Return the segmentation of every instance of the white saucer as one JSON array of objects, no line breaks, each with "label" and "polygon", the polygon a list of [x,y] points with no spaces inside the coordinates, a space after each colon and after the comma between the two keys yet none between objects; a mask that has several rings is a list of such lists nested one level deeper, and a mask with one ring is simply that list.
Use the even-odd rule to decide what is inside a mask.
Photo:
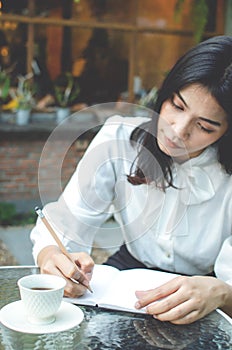
[{"label": "white saucer", "polygon": [[28,322],[25,313],[21,299],[20,301],[13,302],[3,307],[0,311],[0,322],[7,327],[18,332],[39,334],[52,333],[64,331],[72,328],[76,326],[82,322],[84,315],[82,311],[78,306],[62,301],[61,305],[56,315],[56,319],[54,323],[43,325],[34,325]]}]

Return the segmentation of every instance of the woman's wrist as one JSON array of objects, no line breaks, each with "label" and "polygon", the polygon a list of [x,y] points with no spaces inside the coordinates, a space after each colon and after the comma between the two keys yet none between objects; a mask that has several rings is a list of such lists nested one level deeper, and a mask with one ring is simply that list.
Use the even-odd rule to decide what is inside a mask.
[{"label": "woman's wrist", "polygon": [[221,305],[219,307],[220,309],[231,317],[232,317],[232,286],[229,284],[225,282],[221,281],[222,285],[221,289],[222,291]]}]

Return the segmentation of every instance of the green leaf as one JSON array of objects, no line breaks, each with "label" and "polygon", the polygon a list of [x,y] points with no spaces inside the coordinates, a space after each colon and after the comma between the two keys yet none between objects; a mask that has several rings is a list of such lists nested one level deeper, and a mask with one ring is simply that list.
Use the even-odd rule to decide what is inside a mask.
[{"label": "green leaf", "polygon": [[80,90],[79,85],[76,83],[74,78],[71,73],[67,72],[64,75],[64,81],[65,83],[61,85],[62,84],[55,83],[54,88],[56,103],[61,107],[66,107],[70,106],[72,102],[76,99],[79,94]]},{"label": "green leaf", "polygon": [[174,18],[176,22],[179,22],[181,17],[181,14],[183,10],[183,7],[185,0],[177,0],[175,5],[174,14]]},{"label": "green leaf", "polygon": [[[208,6],[206,0],[194,0],[191,2],[190,17],[192,22],[194,34],[194,38],[197,44],[201,40],[207,23],[209,11]],[[184,6],[185,0],[177,0],[175,5],[174,14],[174,19],[178,22],[180,21]]]},{"label": "green leaf", "polygon": [[208,7],[205,0],[194,0],[193,3],[191,11],[191,16],[194,29],[194,37],[196,42],[200,42],[201,39],[203,35],[208,18]]}]

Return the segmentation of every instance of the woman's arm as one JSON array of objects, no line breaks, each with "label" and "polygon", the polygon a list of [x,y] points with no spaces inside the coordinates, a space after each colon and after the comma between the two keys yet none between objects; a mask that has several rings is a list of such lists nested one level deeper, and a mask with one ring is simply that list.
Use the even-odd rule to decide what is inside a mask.
[{"label": "woman's arm", "polygon": [[[127,122],[124,127],[124,118],[120,117],[112,117],[104,125],[91,143],[78,165],[76,170],[66,186],[64,191],[57,202],[47,204],[43,209],[45,215],[66,248],[70,252],[75,252],[74,257],[81,267],[81,271],[87,274],[92,272],[93,266],[93,262],[89,255],[95,234],[100,226],[112,215],[110,207],[115,197],[115,184],[120,173],[116,170],[121,166],[121,159],[123,159],[123,150],[122,146],[123,142],[131,147],[128,135],[135,126],[130,122],[131,118],[126,118]],[[41,272],[48,273],[63,274],[67,279],[78,273],[78,267],[73,269],[73,265],[59,250],[53,238],[48,231],[39,217],[37,222],[31,233],[31,239],[33,243],[33,255],[35,260],[41,268]],[[66,295],[73,296],[77,296],[84,293],[81,287],[73,284],[68,280],[67,281]],[[115,163],[119,164],[117,169]]]},{"label": "woman's arm", "polygon": [[186,324],[191,323],[203,317],[218,308],[225,312],[230,316],[232,316],[232,287],[228,284],[214,277],[198,276],[187,277],[185,276],[179,276],[159,287],[148,291],[137,291],[136,294],[138,300],[135,307],[139,309],[145,306],[147,313],[162,321],[169,321],[176,324]]}]

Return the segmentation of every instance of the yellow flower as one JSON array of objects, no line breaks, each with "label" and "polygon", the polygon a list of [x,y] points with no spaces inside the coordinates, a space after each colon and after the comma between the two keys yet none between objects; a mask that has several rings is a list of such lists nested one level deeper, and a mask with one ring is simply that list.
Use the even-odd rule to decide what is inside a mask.
[{"label": "yellow flower", "polygon": [[5,110],[12,110],[17,109],[18,105],[18,98],[14,98],[7,103],[3,105],[2,104],[2,109]]}]

